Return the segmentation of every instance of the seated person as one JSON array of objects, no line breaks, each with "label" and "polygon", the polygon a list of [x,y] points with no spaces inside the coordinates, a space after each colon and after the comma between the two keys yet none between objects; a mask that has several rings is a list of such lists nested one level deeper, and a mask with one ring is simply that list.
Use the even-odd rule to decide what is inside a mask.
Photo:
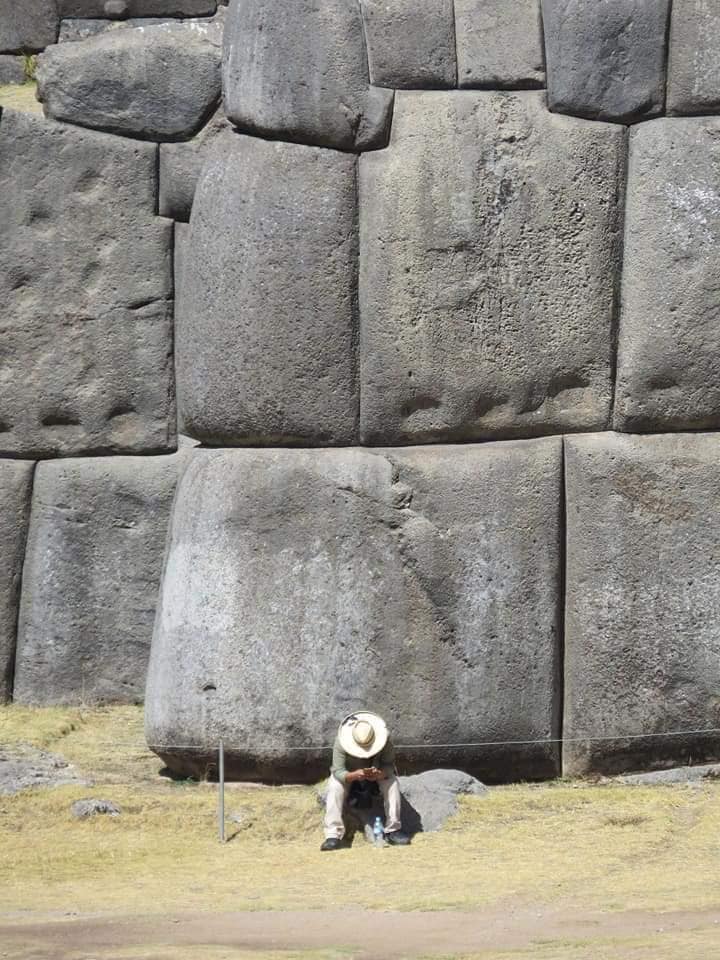
[{"label": "seated person", "polygon": [[401,829],[401,796],[394,763],[394,750],[384,721],[378,715],[368,712],[357,712],[345,718],[340,725],[333,749],[331,774],[328,785],[324,824],[325,838],[320,850],[329,851],[342,848],[345,829],[343,819],[343,811],[352,783],[364,781],[377,783],[382,794],[385,810],[385,824],[384,831],[386,842],[395,845],[406,845],[410,842],[409,838]]}]

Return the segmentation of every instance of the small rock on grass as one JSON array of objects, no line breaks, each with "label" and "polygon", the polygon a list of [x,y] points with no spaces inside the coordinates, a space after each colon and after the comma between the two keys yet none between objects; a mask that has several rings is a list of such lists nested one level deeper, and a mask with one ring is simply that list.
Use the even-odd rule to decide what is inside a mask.
[{"label": "small rock on grass", "polygon": [[85,819],[99,814],[108,815],[114,817],[119,816],[121,812],[119,807],[109,801],[95,798],[89,798],[76,801],[72,804],[71,811],[74,817],[78,819]]}]

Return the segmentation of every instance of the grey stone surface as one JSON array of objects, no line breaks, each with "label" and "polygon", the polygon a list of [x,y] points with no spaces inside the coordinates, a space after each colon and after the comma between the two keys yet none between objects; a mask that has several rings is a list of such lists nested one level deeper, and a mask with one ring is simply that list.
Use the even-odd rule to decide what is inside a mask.
[{"label": "grey stone surface", "polygon": [[63,786],[88,786],[90,782],[80,776],[75,768],[60,756],[43,751],[25,744],[12,745],[0,744],[0,796],[13,795],[27,789],[48,788]]},{"label": "grey stone surface", "polygon": [[120,808],[110,801],[96,798],[89,798],[75,801],[71,806],[71,812],[74,818],[79,819],[87,819],[99,815],[108,815],[112,817],[120,816],[121,812]]},{"label": "grey stone surface", "polygon": [[180,26],[190,30],[197,35],[203,37],[220,46],[222,42],[225,7],[220,7],[214,17],[179,19],[164,17],[151,17],[116,20],[85,18],[71,18],[61,21],[58,42],[63,42],[84,40],[102,33],[131,28],[145,28],[159,26],[174,28]]},{"label": "grey stone surface", "polygon": [[172,377],[172,284],[170,252],[172,222],[155,217],[156,147],[62,125],[28,114],[4,109],[0,123],[0,324],[4,346],[0,360],[0,455],[39,457],[109,452],[161,452],[175,447]]},{"label": "grey stone surface", "polygon": [[720,6],[712,0],[673,0],[668,63],[667,94],[667,113],[684,114],[716,113],[720,110]]},{"label": "grey stone surface", "polygon": [[316,148],[233,135],[215,141],[198,187],[191,220],[185,303],[176,321],[176,360],[179,404],[190,435],[213,444],[268,443],[343,443],[353,439],[357,417],[356,344],[357,235],[354,155]]},{"label": "grey stone surface", "polygon": [[423,0],[422,4],[414,0],[361,0],[367,46],[370,80],[374,85],[392,88],[451,88],[456,86],[457,72],[453,0]]},{"label": "grey stone surface", "polygon": [[28,536],[19,619],[14,700],[30,704],[141,702],[165,545],[165,534],[177,479],[193,448],[184,446],[175,456],[94,458],[42,462],[36,469],[31,522]]},{"label": "grey stone surface", "polygon": [[558,770],[555,744],[468,748],[460,745],[478,741],[525,741],[556,736],[559,722],[560,521],[561,441],[554,438],[528,442],[384,450],[198,450],[183,476],[173,512],[166,565],[148,675],[145,722],[148,742],[172,769],[188,774],[204,771],[213,762],[219,737],[225,738],[227,775],[241,779],[316,780],[328,773],[328,750],[293,752],[292,747],[331,744],[339,719],[363,705],[382,713],[397,744],[459,744],[398,752],[398,765],[406,772],[451,765],[487,779],[549,776]]},{"label": "grey stone surface", "polygon": [[0,85],[11,84],[22,84],[26,82],[25,64],[22,56],[8,55],[0,55]]},{"label": "grey stone surface", "polygon": [[55,42],[58,32],[58,14],[55,0],[0,0],[0,53],[9,52],[27,52],[38,51]]},{"label": "grey stone surface", "polygon": [[[190,216],[196,187],[203,166],[208,156],[209,149],[217,137],[222,136],[226,138],[230,148],[230,139],[237,135],[219,110],[208,124],[204,127],[194,139],[185,143],[168,143],[160,145],[159,186],[159,214],[168,217],[178,221],[188,222]],[[222,147],[218,147],[219,152],[223,152]]]},{"label": "grey stone surface", "polygon": [[34,463],[16,460],[0,460],[0,705],[10,699],[15,656],[18,603],[29,514]]},{"label": "grey stone surface", "polygon": [[232,0],[229,6],[224,39],[223,90],[226,115],[241,131],[283,140],[357,151],[384,147],[389,131],[393,98],[392,90],[370,86],[362,19],[359,0],[291,0],[279,9],[265,0]]},{"label": "grey stone surface", "polygon": [[630,123],[649,118],[662,112],[664,107],[666,45],[670,0],[602,0],[598,2],[583,0],[542,0],[542,8],[547,65],[548,104],[551,110],[586,117]]},{"label": "grey stone surface", "polygon": [[542,87],[545,83],[544,54],[539,0],[454,0],[456,21],[458,72],[459,87],[512,88]]},{"label": "grey stone surface", "polygon": [[363,156],[360,161],[360,275],[361,437],[364,442],[418,442],[498,438],[605,428],[610,413],[612,328],[619,257],[625,147],[623,128],[548,114],[541,93],[458,92],[398,93],[391,144],[387,150]]},{"label": "grey stone surface", "polygon": [[114,18],[121,19],[130,17],[137,18],[160,17],[196,17],[215,14],[218,0],[57,0],[59,11],[62,18]]},{"label": "grey stone surface", "polygon": [[688,765],[669,769],[622,776],[616,779],[625,784],[643,786],[668,785],[695,783],[707,779],[720,779],[720,764]]},{"label": "grey stone surface", "polygon": [[717,519],[720,500],[720,436],[708,434],[640,436],[603,434],[566,439],[567,535],[565,642],[565,738],[604,736],[618,739],[564,743],[564,774],[615,773],[680,763],[720,760],[720,740],[717,733],[649,737],[644,735],[718,728],[717,692],[720,686],[720,530]]},{"label": "grey stone surface", "polygon": [[720,424],[720,346],[717,335],[720,264],[714,251],[720,236],[720,119],[701,118],[693,119],[661,119],[637,127],[631,135],[618,358],[618,369],[614,423],[618,430],[651,431],[717,428]]},{"label": "grey stone surface", "polygon": [[47,115],[59,120],[123,135],[158,141],[188,139],[200,129],[217,107],[220,96],[220,46],[201,32],[178,24],[112,31],[80,42],[57,44],[40,56],[37,70],[38,94]]}]

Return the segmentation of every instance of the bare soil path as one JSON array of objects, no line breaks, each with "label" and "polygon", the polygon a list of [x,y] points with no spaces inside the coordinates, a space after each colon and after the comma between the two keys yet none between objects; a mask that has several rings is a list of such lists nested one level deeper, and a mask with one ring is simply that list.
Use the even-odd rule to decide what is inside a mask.
[{"label": "bare soil path", "polygon": [[[661,934],[669,936],[687,931],[704,932],[720,943],[720,904],[717,909],[658,913],[638,910],[607,913],[527,906],[484,909],[473,911],[412,912],[352,910],[320,911],[263,911],[214,914],[186,913],[163,917],[109,917],[69,918],[27,922],[18,917],[0,923],[0,957],[15,960],[34,960],[131,956],[137,960],[164,956],[167,948],[193,948],[188,956],[203,956],[199,948],[215,946],[254,952],[340,950],[343,956],[359,960],[468,955],[521,952],[523,956],[534,955],[533,947],[539,948],[538,956],[561,956],[565,953],[546,952],[546,948],[576,945],[593,948],[593,944],[626,944],[623,956],[646,956],[634,950]],[[602,957],[616,955],[612,947]]]}]

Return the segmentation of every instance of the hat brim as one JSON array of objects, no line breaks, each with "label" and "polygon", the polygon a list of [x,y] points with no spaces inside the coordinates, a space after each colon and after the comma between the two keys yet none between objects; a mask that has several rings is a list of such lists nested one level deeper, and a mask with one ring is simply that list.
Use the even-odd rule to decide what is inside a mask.
[{"label": "hat brim", "polygon": [[[385,722],[376,714],[365,711],[360,711],[347,716],[340,725],[338,733],[340,744],[345,753],[358,759],[367,759],[380,753],[387,743],[388,733]],[[352,733],[352,727],[356,721],[365,721],[371,724],[376,736],[366,749],[355,742]]]}]

